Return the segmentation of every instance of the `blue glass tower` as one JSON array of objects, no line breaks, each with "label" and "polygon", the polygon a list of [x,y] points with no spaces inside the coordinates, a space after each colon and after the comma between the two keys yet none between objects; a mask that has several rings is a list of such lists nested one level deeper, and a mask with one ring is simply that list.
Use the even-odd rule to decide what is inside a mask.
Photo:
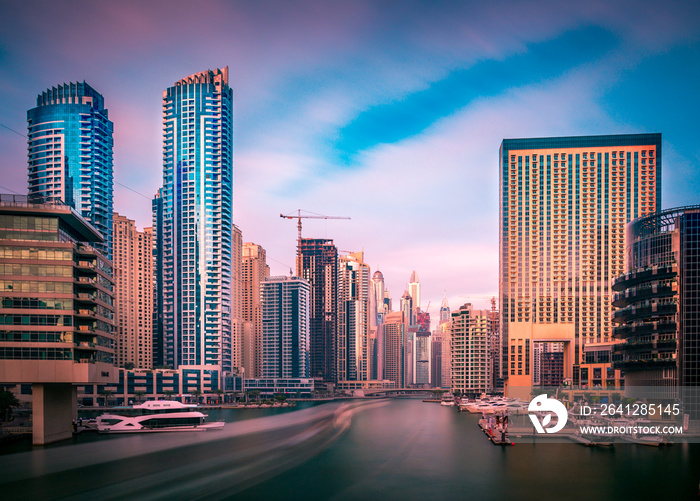
[{"label": "blue glass tower", "polygon": [[104,106],[104,97],[83,81],[54,86],[37,96],[37,106],[27,112],[28,130],[28,192],[30,200],[36,202],[61,201],[74,208],[104,236],[104,243],[94,244],[111,260],[113,199],[113,125]]},{"label": "blue glass tower", "polygon": [[233,170],[232,143],[233,94],[228,84],[228,68],[194,74],[177,82],[163,93],[163,187],[154,206],[155,250],[156,275],[162,279],[157,290],[155,318],[161,324],[153,326],[161,338],[157,340],[163,364],[176,368],[183,366],[208,366],[213,370],[232,371],[232,337],[231,332],[232,282]]}]

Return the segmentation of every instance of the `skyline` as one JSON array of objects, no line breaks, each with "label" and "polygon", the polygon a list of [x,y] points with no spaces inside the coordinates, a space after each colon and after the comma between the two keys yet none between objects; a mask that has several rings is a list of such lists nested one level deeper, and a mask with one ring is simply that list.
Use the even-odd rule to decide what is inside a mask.
[{"label": "skyline", "polygon": [[[670,2],[661,13],[650,3],[563,5],[547,1],[535,5],[509,4],[359,2],[333,6],[315,2],[245,4],[210,2],[201,5],[124,2],[117,5],[77,2],[68,9],[46,2],[40,7],[3,2],[7,15],[0,23],[0,60],[6,70],[0,78],[5,98],[0,112],[1,190],[27,193],[26,140],[5,127],[26,135],[26,111],[35,106],[36,96],[53,85],[84,80],[102,94],[114,126],[115,211],[135,221],[140,229],[151,224],[151,199],[162,182],[162,92],[180,79],[197,72],[229,66],[234,98],[234,222],[241,228],[244,240],[266,248],[272,275],[284,275],[295,263],[296,225],[278,218],[299,208],[328,215],[352,217],[351,221],[304,221],[304,238],[332,238],[340,251],[364,252],[372,273],[381,270],[396,305],[415,269],[421,281],[422,308],[432,301],[430,312],[436,319],[444,289],[453,310],[470,301],[477,308],[488,308],[489,297],[498,295],[498,148],[503,138],[660,132],[663,136],[662,209],[698,203],[700,149],[689,126],[700,103],[693,86],[700,78],[700,8],[695,2]],[[26,40],[26,33],[47,33]]]}]

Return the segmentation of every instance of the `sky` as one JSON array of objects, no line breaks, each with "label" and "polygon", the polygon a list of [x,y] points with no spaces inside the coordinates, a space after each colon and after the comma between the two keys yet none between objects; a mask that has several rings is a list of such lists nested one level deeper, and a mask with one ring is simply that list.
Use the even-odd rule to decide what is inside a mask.
[{"label": "sky", "polygon": [[295,264],[297,221],[279,218],[299,209],[350,220],[303,220],[303,237],[333,239],[341,253],[363,251],[372,271],[382,271],[396,309],[413,269],[421,280],[421,305],[435,320],[444,292],[453,310],[467,302],[484,309],[498,293],[498,148],[504,138],[661,132],[663,136],[662,208],[700,204],[700,2],[590,1],[583,2],[299,1],[12,1],[0,1],[0,192],[25,194],[27,189],[26,111],[35,106],[37,94],[59,83],[84,80],[102,94],[114,125],[115,210],[143,227],[151,225],[150,199],[162,183],[162,91],[192,73],[228,66],[234,97],[234,219],[245,240],[265,247],[272,275],[286,275]]}]

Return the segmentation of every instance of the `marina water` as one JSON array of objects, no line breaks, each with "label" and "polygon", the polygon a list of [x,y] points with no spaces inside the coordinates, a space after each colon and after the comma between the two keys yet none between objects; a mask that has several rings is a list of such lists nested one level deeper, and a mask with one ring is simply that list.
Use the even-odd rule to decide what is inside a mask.
[{"label": "marina water", "polygon": [[523,500],[562,499],[600,500],[653,499],[697,499],[700,476],[700,444],[677,443],[669,447],[656,448],[620,443],[613,448],[588,448],[575,444],[535,441],[508,447],[493,446],[478,429],[476,416],[417,399],[388,399],[314,404],[300,403],[297,409],[211,410],[210,420],[227,420],[225,430],[196,433],[156,433],[129,435],[82,434],[70,441],[45,447],[33,447],[22,444],[3,446],[0,462],[0,491],[5,499],[124,499],[278,499],[293,500],[334,499],[496,499]]}]

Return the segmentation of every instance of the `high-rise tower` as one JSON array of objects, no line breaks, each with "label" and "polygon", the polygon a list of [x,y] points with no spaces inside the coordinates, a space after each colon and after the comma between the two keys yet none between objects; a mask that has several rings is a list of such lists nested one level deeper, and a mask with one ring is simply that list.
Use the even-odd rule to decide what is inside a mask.
[{"label": "high-rise tower", "polygon": [[262,331],[262,348],[261,373],[263,378],[309,378],[309,300],[311,289],[307,281],[296,277],[270,277],[261,283]]},{"label": "high-rise tower", "polygon": [[120,367],[129,364],[141,369],[153,369],[153,335],[152,331],[153,311],[153,294],[152,251],[153,245],[152,228],[146,228],[141,232],[137,230],[134,221],[116,213],[113,217],[114,225],[113,251],[114,297],[116,310],[115,364]]},{"label": "high-rise tower", "polygon": [[414,270],[411,275],[408,286],[408,294],[412,297],[413,301],[414,319],[416,318],[416,313],[420,308],[420,285],[419,281],[418,276],[415,270]]},{"label": "high-rise tower", "polygon": [[340,256],[338,262],[338,379],[344,381],[364,381],[370,379],[369,368],[369,336],[370,276],[370,268],[363,260],[363,252]]},{"label": "high-rise tower", "polygon": [[245,370],[246,377],[251,378],[261,377],[262,363],[262,320],[261,297],[261,287],[270,273],[269,267],[266,262],[266,252],[264,248],[253,243],[243,243],[242,272],[242,318],[245,323],[242,339],[243,363]]},{"label": "high-rise tower", "polygon": [[113,125],[104,106],[104,97],[84,82],[73,82],[53,87],[38,95],[36,107],[27,111],[28,131],[28,198],[35,203],[60,201],[74,208],[103,235],[105,242],[96,242],[95,246],[110,260],[112,253],[113,174]]},{"label": "high-rise tower", "polygon": [[232,149],[233,95],[228,83],[228,68],[194,74],[177,82],[163,92],[163,185],[158,203],[154,203],[155,230],[162,232],[162,237],[156,236],[156,248],[160,247],[160,254],[156,256],[156,275],[162,278],[161,298],[155,302],[160,310],[155,317],[162,317],[163,363],[175,367],[186,365],[211,366],[227,372],[232,369],[232,282],[233,168]]},{"label": "high-rise tower", "polygon": [[624,271],[624,225],[635,218],[652,213],[661,207],[661,134],[637,134],[626,135],[503,140],[500,150],[500,297],[503,352],[503,371],[507,388],[532,386],[533,343],[538,342],[564,342],[564,377],[578,384],[586,346],[611,342],[611,308],[613,279]]},{"label": "high-rise tower", "polygon": [[318,378],[331,382],[337,381],[337,289],[338,267],[338,251],[332,240],[301,238],[298,260],[300,267],[297,273],[311,284],[310,352],[310,363],[311,377]]}]

